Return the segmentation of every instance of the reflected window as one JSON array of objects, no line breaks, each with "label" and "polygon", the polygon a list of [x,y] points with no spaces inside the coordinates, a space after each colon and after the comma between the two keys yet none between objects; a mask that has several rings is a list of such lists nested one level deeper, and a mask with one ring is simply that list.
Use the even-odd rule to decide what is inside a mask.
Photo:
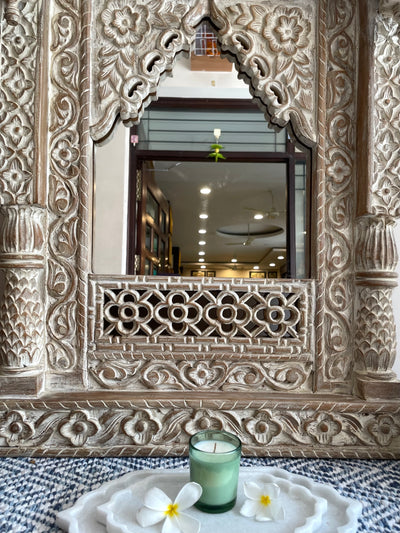
[{"label": "reflected window", "polygon": [[[263,114],[251,100],[235,100],[193,101],[186,99],[161,99],[148,107],[139,126],[133,128],[131,133],[140,141],[131,148],[135,165],[131,175],[140,177],[140,182],[131,187],[133,194],[148,199],[145,207],[133,196],[130,201],[138,206],[136,235],[140,236],[144,208],[147,215],[158,221],[159,206],[161,201],[170,208],[161,208],[158,232],[153,234],[151,253],[160,261],[159,273],[189,276],[194,272],[215,272],[215,277],[267,277],[271,278],[294,277],[303,278],[308,275],[307,268],[307,186],[308,152],[292,142],[285,130],[276,131],[268,126]],[[141,248],[140,239],[128,241],[136,248],[129,255],[142,257],[147,253]],[[141,261],[140,272],[132,265],[129,273],[144,274],[145,262]],[[217,160],[213,156],[217,146],[223,157]],[[163,247],[159,246],[158,235],[164,234]]]}]

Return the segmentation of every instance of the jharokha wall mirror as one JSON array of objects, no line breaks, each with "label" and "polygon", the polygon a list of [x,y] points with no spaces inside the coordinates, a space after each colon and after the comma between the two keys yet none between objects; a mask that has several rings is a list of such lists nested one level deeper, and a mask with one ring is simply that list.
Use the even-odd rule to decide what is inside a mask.
[{"label": "jharokha wall mirror", "polygon": [[[400,210],[400,123],[400,7],[395,0],[8,0],[1,3],[0,211],[2,294],[0,310],[0,453],[6,455],[167,455],[186,454],[189,436],[201,428],[224,428],[240,436],[245,454],[340,457],[400,457],[400,388],[392,369],[397,350],[391,296],[396,280],[397,253],[392,231]],[[232,71],[225,85],[216,66],[203,94],[198,80],[208,75],[200,70],[189,88],[189,62],[196,53],[198,29],[206,23],[216,37],[217,58]],[[215,161],[207,156],[216,139],[226,160]],[[221,250],[243,255],[234,269]],[[261,229],[252,218],[260,211],[269,224]],[[160,149],[153,134],[163,128],[164,144]],[[200,187],[208,186],[213,194],[199,197]],[[183,79],[187,84],[187,95],[177,90]],[[219,204],[210,210],[218,191]],[[192,216],[181,220],[182,209]],[[208,131],[196,141],[193,134]],[[197,229],[207,230],[203,240]]]}]

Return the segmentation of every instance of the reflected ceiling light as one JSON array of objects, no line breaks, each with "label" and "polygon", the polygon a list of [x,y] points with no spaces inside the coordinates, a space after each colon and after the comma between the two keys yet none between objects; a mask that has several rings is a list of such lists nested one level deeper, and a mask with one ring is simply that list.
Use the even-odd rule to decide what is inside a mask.
[{"label": "reflected ceiling light", "polygon": [[208,187],[203,187],[200,189],[200,193],[204,195],[207,195],[211,193],[211,189]]},{"label": "reflected ceiling light", "polygon": [[200,234],[205,234],[207,233],[206,229],[199,229],[198,232]]},{"label": "reflected ceiling light", "polygon": [[200,251],[199,250],[198,255],[202,256],[206,254],[205,253],[204,251]]},{"label": "reflected ceiling light", "polygon": [[204,258],[200,258],[199,261],[200,262],[205,262],[205,259]]},{"label": "reflected ceiling light", "polygon": [[198,216],[202,219],[207,219],[208,217],[208,215],[204,213],[202,213]]},{"label": "reflected ceiling light", "polygon": [[231,261],[233,263],[237,263],[238,260],[236,258],[232,258]]},{"label": "reflected ceiling light", "polygon": [[270,267],[274,267],[277,265],[274,263],[270,263],[269,265]]},{"label": "reflected ceiling light", "polygon": [[204,269],[206,268],[206,265],[200,265],[202,266],[199,268]]},{"label": "reflected ceiling light", "polygon": [[201,246],[204,246],[206,243],[206,241],[202,240],[197,243]]},{"label": "reflected ceiling light", "polygon": [[258,265],[254,265],[256,266],[253,266],[253,270],[258,270],[260,267]]},{"label": "reflected ceiling light", "polygon": [[277,257],[278,260],[283,260],[284,258],[284,256],[282,255],[280,255],[278,256]]},{"label": "reflected ceiling light", "polygon": [[260,220],[264,218],[264,215],[261,213],[257,213],[254,215],[254,219],[256,220]]}]

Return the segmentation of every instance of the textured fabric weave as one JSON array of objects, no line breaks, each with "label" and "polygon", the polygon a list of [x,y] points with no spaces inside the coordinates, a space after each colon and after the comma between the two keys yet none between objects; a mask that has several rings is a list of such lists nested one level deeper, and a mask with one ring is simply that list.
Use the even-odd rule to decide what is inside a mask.
[{"label": "textured fabric weave", "polygon": [[[0,459],[0,533],[16,533],[43,532],[62,533],[55,523],[55,517],[58,512],[74,504],[77,499],[85,493],[98,487],[105,482],[116,478],[131,471],[146,468],[180,468],[188,466],[188,458],[132,458],[6,458]],[[242,458],[242,466],[275,466],[297,474],[308,476],[312,480],[331,485],[343,495],[360,500],[364,506],[358,531],[368,533],[400,533],[400,461],[344,460],[282,458]]]}]

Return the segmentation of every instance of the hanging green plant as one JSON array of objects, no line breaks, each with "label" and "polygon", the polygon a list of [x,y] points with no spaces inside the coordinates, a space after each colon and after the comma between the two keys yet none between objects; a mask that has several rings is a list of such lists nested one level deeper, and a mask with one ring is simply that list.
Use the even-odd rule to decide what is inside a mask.
[{"label": "hanging green plant", "polygon": [[218,144],[212,144],[210,147],[213,151],[208,154],[208,157],[212,158],[217,162],[220,160],[224,160],[227,158],[219,151],[224,148],[222,145]]}]

